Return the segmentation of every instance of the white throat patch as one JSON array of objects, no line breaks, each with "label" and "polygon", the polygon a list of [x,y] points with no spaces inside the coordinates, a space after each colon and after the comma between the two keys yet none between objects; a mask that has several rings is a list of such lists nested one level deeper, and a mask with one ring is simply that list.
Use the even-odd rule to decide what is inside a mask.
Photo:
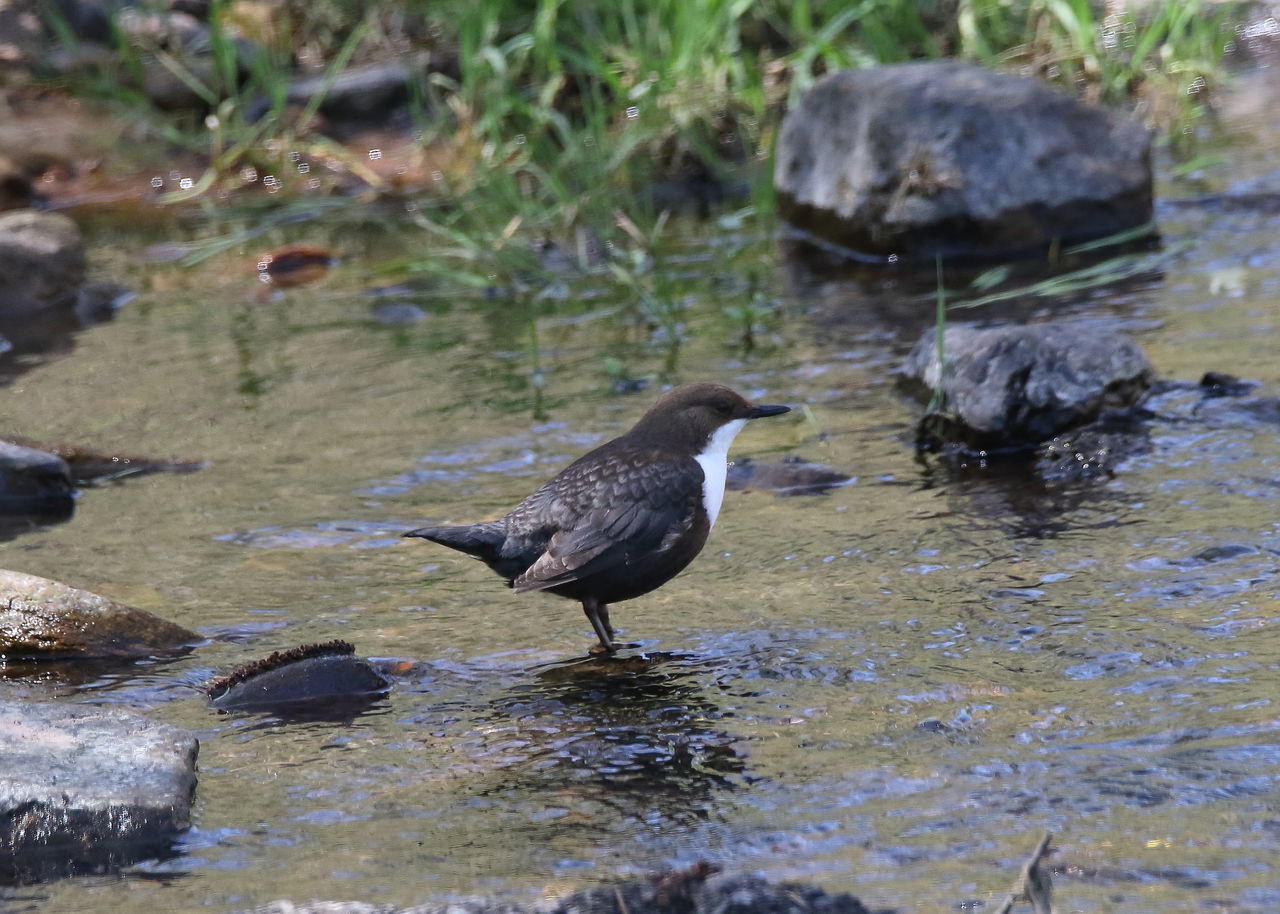
[{"label": "white throat patch", "polygon": [[738,419],[725,424],[712,434],[704,450],[695,457],[704,472],[703,493],[703,504],[708,517],[709,525],[714,525],[723,501],[727,472],[727,454],[733,440],[746,424],[747,419]]}]

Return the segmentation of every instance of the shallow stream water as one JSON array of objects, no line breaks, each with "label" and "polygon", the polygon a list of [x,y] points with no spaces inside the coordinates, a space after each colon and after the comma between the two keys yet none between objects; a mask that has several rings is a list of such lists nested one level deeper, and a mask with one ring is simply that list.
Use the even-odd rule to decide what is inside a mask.
[{"label": "shallow stream water", "polygon": [[[993,910],[1044,830],[1055,833],[1055,889],[1062,911],[1280,911],[1280,582],[1280,424],[1264,409],[1200,406],[1172,393],[1159,405],[1145,444],[1106,477],[1057,482],[997,471],[956,473],[915,460],[911,446],[912,409],[889,374],[932,317],[933,301],[803,274],[767,238],[743,243],[777,303],[777,317],[754,351],[744,351],[723,309],[742,288],[728,267],[720,292],[690,296],[677,349],[619,318],[618,303],[575,299],[543,306],[534,365],[521,303],[418,296],[425,320],[389,327],[371,318],[379,241],[330,234],[345,259],[322,284],[261,299],[250,262],[257,249],[300,237],[306,227],[285,228],[189,269],[147,264],[142,252],[162,236],[109,221],[92,230],[97,269],[140,290],[114,320],[75,334],[69,351],[33,364],[2,391],[4,428],[32,437],[209,461],[198,474],[141,477],[84,491],[72,520],[4,543],[3,564],[127,601],[203,633],[210,641],[177,662],[16,680],[27,694],[135,706],[201,737],[194,824],[169,860],[19,890],[0,902],[37,912],[234,910],[275,899],[352,899],[405,905],[455,894],[500,893],[525,901],[697,860],[855,893],[869,906],[919,910]],[[663,381],[721,380],[758,399],[807,406],[744,431],[733,453],[766,462],[794,454],[852,475],[851,483],[814,496],[731,490],[706,552],[673,583],[614,610],[614,622],[644,646],[611,662],[586,658],[591,630],[574,603],[509,591],[479,563],[398,534],[421,523],[493,518],[588,447],[624,430],[654,399]],[[1164,378],[1195,381],[1210,368],[1261,381],[1256,397],[1280,396],[1280,215],[1243,208],[1162,205],[1158,216],[1171,256],[1160,275],[1041,307],[1131,333]],[[301,722],[214,713],[195,688],[210,676],[283,647],[342,637],[362,656],[405,659],[390,697],[351,719]],[[1254,123],[1207,186],[1234,192],[1280,190],[1274,131]],[[631,396],[612,393],[605,355],[655,384]],[[717,243],[687,246],[693,271],[720,271]]]}]

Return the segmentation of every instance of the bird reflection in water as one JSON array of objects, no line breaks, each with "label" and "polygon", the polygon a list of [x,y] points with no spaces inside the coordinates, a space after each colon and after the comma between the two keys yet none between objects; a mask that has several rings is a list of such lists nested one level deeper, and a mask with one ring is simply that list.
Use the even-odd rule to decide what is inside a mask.
[{"label": "bird reflection in water", "polygon": [[484,793],[527,796],[567,825],[604,828],[621,820],[668,825],[698,822],[712,816],[717,792],[743,784],[747,768],[736,737],[714,725],[726,714],[703,694],[698,681],[709,671],[705,660],[690,654],[655,652],[624,657],[600,656],[539,667],[531,671],[531,680],[517,685],[493,703],[489,725],[505,737],[517,736],[524,744],[523,759],[505,769],[505,778]]}]

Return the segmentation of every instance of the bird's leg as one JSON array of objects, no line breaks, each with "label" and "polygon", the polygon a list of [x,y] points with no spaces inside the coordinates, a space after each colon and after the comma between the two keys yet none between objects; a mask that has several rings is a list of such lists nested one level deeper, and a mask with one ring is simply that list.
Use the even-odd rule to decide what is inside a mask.
[{"label": "bird's leg", "polygon": [[595,653],[601,651],[609,653],[613,653],[616,649],[612,641],[612,631],[609,626],[607,609],[593,598],[585,598],[582,602],[584,611],[591,623],[596,633],[600,643],[600,649],[593,647],[591,652]]},{"label": "bird's leg", "polygon": [[598,609],[599,616],[608,635],[613,649],[622,648],[637,648],[641,646],[638,642],[620,642],[615,640],[615,633],[611,623],[607,604],[599,604]]}]

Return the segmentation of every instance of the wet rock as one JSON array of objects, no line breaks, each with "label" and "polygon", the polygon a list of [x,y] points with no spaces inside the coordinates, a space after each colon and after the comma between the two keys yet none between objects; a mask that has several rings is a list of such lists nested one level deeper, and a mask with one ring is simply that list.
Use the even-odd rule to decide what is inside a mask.
[{"label": "wet rock", "polygon": [[646,880],[635,880],[578,892],[554,902],[525,907],[503,900],[480,898],[457,899],[446,903],[416,905],[399,909],[356,902],[311,902],[296,905],[287,901],[276,901],[239,914],[868,914],[868,910],[854,897],[844,893],[830,894],[818,888],[797,883],[772,883],[753,876],[711,876],[715,868],[702,862],[692,867]]},{"label": "wet rock", "polygon": [[752,458],[741,458],[734,461],[729,468],[725,486],[732,490],[764,490],[783,496],[825,493],[834,487],[849,483],[853,477],[820,464],[809,462],[798,456],[790,455],[777,462],[757,461]]},{"label": "wet rock", "polygon": [[784,120],[777,145],[775,179],[781,215],[802,232],[877,260],[887,257],[932,261],[934,256],[988,256],[1037,250],[1055,241],[1070,242],[1101,237],[1148,223],[1153,216],[1149,133],[1133,118],[1076,100],[1037,81],[953,61],[931,61],[838,72],[818,81]]},{"label": "wet rock", "polygon": [[75,223],[65,216],[28,210],[0,213],[0,317],[11,317],[38,313],[50,309],[74,306],[77,292],[84,282],[86,269],[84,245]]},{"label": "wet rock", "polygon": [[153,655],[172,651],[200,640],[198,635],[149,613],[49,579],[14,571],[0,570],[0,657],[9,659],[123,658]]},{"label": "wet rock", "polygon": [[920,426],[920,445],[929,450],[957,444],[974,450],[991,451],[1027,450],[1064,431],[1094,421],[1105,407],[1128,407],[1135,403],[1154,381],[1154,371],[1136,345],[1120,334],[1096,332],[1086,324],[1047,323],[986,328],[954,323],[946,328],[944,342],[946,370],[940,373],[934,331],[927,330],[906,359],[899,373],[903,385],[925,399],[940,388],[945,396],[945,412],[926,415]]},{"label": "wet rock", "polygon": [[243,666],[206,686],[206,693],[215,707],[223,710],[276,708],[321,701],[331,706],[337,703],[366,702],[384,695],[389,689],[390,682],[366,661],[354,657],[354,646],[344,641],[336,640],[327,643],[303,645],[286,651],[274,652],[266,658]]},{"label": "wet rock", "polygon": [[[383,120],[387,112],[406,104],[410,98],[410,86],[414,81],[423,80],[431,73],[441,69],[442,59],[428,51],[399,56],[393,62],[358,65],[346,68],[334,79],[324,76],[297,80],[289,87],[286,97],[287,104],[302,106],[309,104],[316,95],[322,96],[318,109],[328,118],[352,121]],[[271,104],[265,100],[250,108],[251,120],[259,110],[264,114]]]},{"label": "wet rock", "polygon": [[0,514],[39,517],[67,517],[73,512],[72,484],[68,463],[54,454],[22,445],[0,440]]},{"label": "wet rock", "polygon": [[189,825],[198,743],[192,734],[132,712],[64,703],[0,700],[0,883],[19,884],[78,873],[98,872],[170,853],[171,839]]}]

